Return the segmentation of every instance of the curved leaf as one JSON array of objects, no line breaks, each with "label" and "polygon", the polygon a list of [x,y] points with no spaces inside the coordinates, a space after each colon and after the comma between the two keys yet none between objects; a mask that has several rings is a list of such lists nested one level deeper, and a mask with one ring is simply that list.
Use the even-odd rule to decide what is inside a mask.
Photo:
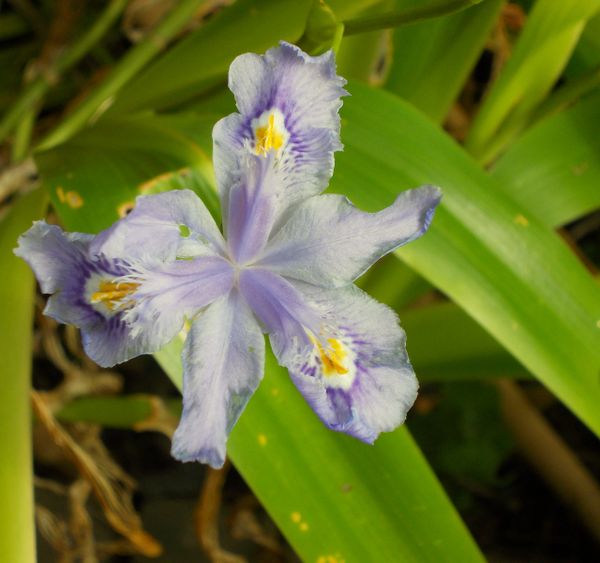
[{"label": "curved leaf", "polygon": [[0,314],[0,356],[2,360],[2,370],[0,374],[0,396],[3,406],[0,410],[0,428],[4,429],[0,447],[0,498],[0,560],[33,563],[35,559],[35,535],[33,495],[30,390],[34,281],[32,273],[24,262],[15,256],[12,251],[16,244],[17,237],[42,215],[46,200],[43,190],[37,190],[18,201],[0,223],[0,268],[3,273],[0,279],[0,298],[3,304]]},{"label": "curved leaf", "polygon": [[390,204],[400,190],[431,182],[442,187],[444,198],[427,236],[397,251],[400,257],[459,304],[596,432],[600,434],[599,391],[598,370],[600,366],[600,295],[597,284],[559,237],[501,192],[496,180],[484,172],[451,139],[408,104],[386,92],[373,90],[355,83],[349,86],[352,96],[344,104],[342,135],[346,150],[338,157],[332,186],[335,191],[345,193],[361,207],[374,210]]},{"label": "curved leaf", "polygon": [[551,0],[537,0],[511,57],[484,100],[469,132],[466,145],[471,153],[484,162],[490,161],[525,123],[538,103],[543,99],[562,72],[587,22],[600,8],[600,0],[574,0],[562,3]]},{"label": "curved leaf", "polygon": [[541,122],[525,133],[496,163],[492,172],[504,191],[548,226],[556,227],[567,223],[600,207],[600,109],[600,90],[593,95],[571,108]]},{"label": "curved leaf", "polygon": [[[233,431],[228,444],[228,455],[304,561],[352,561],[461,562],[482,561],[481,556],[406,428],[382,435],[373,447],[327,429],[300,396],[285,370],[278,366],[272,354],[268,354],[265,377]],[[181,367],[173,352],[178,347],[176,342],[156,357],[175,382],[180,379]]]}]

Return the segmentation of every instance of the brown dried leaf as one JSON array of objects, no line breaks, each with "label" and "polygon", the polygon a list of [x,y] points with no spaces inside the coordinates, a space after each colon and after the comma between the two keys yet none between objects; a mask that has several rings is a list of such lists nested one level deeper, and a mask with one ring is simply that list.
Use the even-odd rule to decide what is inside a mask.
[{"label": "brown dried leaf", "polygon": [[144,531],[139,517],[133,507],[131,497],[133,482],[115,463],[98,438],[83,440],[80,446],[54,418],[50,410],[39,393],[32,391],[32,402],[34,413],[49,433],[54,441],[74,464],[83,478],[88,482],[101,506],[107,520],[114,529],[129,540],[139,552],[149,557],[156,557],[162,553],[162,547],[154,538]]}]

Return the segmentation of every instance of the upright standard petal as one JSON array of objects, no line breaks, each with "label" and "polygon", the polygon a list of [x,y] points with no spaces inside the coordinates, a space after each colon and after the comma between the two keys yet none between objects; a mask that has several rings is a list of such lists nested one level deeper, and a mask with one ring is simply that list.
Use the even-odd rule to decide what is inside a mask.
[{"label": "upright standard petal", "polygon": [[273,164],[287,205],[320,192],[326,187],[333,172],[333,152],[342,148],[339,138],[340,121],[338,111],[342,104],[341,97],[347,93],[342,89],[346,81],[336,75],[334,55],[331,51],[318,57],[311,57],[295,46],[282,42],[279,47],[271,49],[263,56],[252,54],[241,55],[230,65],[229,86],[235,96],[240,114],[233,114],[218,122],[213,131],[215,169],[224,211],[228,209],[229,191],[240,179],[240,153],[249,152],[264,156],[272,151],[276,157]]},{"label": "upright standard petal", "polygon": [[108,367],[140,354],[155,351],[145,348],[141,340],[131,335],[129,328],[123,319],[123,313],[129,305],[133,285],[116,283],[114,280],[131,272],[126,262],[102,258],[92,259],[89,254],[89,248],[94,236],[77,233],[64,233],[59,227],[39,221],[20,237],[15,254],[25,259],[35,273],[43,293],[51,294],[44,313],[62,323],[75,325],[81,329],[83,345],[87,354],[101,366]]},{"label": "upright standard petal", "polygon": [[230,294],[213,303],[194,323],[186,341],[183,354],[184,372],[183,397],[183,415],[173,438],[172,455],[182,461],[198,461],[210,464],[214,468],[220,468],[225,461],[227,437],[261,380],[264,367],[264,338],[259,327],[250,310],[239,292],[233,290]]},{"label": "upright standard petal", "polygon": [[164,193],[137,197],[135,206],[131,212],[97,237],[92,244],[91,252],[96,255],[102,254],[110,258],[126,257],[130,260],[140,260],[161,262],[174,260],[179,256],[191,257],[203,255],[225,254],[225,242],[214,220],[199,197],[190,190],[174,190]]},{"label": "upright standard petal", "polygon": [[272,167],[273,155],[264,158],[249,154],[243,158],[243,165],[246,171],[238,184],[231,191],[229,203],[229,220],[227,226],[227,239],[232,258],[240,265],[250,261],[263,251],[273,226],[277,211],[277,186]]},{"label": "upright standard petal", "polygon": [[429,226],[435,209],[441,198],[441,190],[430,185],[401,193],[391,206],[377,213],[362,212],[343,196],[331,194],[313,197],[300,204],[290,218],[269,242],[262,257],[258,260],[257,265],[270,269],[282,275],[323,287],[340,287],[349,284],[385,254],[421,236]]},{"label": "upright standard petal", "polygon": [[404,422],[407,412],[416,399],[418,384],[405,349],[405,334],[392,310],[374,300],[354,286],[342,289],[326,290],[302,284],[302,291],[308,299],[329,309],[328,317],[321,330],[321,337],[326,339],[325,346],[315,339],[313,348],[285,363],[295,384],[318,415],[329,428],[349,434],[371,444],[381,432],[392,430]]}]

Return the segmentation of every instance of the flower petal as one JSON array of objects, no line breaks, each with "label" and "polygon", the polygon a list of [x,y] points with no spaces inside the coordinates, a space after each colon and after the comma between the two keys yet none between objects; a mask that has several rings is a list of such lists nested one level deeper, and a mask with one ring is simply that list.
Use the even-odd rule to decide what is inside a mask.
[{"label": "flower petal", "polygon": [[244,264],[257,256],[263,250],[271,231],[276,214],[277,201],[275,180],[272,167],[272,155],[266,158],[259,157],[252,155],[247,155],[244,160],[247,173],[230,192],[229,209],[229,220],[227,226],[227,237],[232,256],[240,264]]},{"label": "flower petal", "polygon": [[[103,254],[110,258],[126,257],[130,260],[141,260],[145,262],[161,262],[173,260],[178,256],[195,256],[207,254],[212,255],[224,253],[224,241],[216,224],[200,198],[190,190],[174,190],[164,193],[138,197],[134,208],[127,216],[99,235],[92,244],[91,253],[96,255]],[[194,252],[182,251],[184,244],[186,248],[195,247]]]},{"label": "flower petal", "polygon": [[317,414],[329,428],[352,435],[371,444],[381,432],[392,430],[404,422],[407,412],[416,399],[418,384],[405,349],[405,335],[394,312],[384,305],[377,302],[354,286],[342,289],[328,290],[303,285],[302,291],[309,300],[329,307],[329,318],[322,330],[328,342],[327,348],[316,343],[312,350],[286,363],[295,384]]},{"label": "flower petal", "polygon": [[259,327],[250,310],[239,293],[234,290],[228,295],[213,303],[194,323],[186,341],[183,356],[184,367],[183,408],[182,418],[173,438],[172,455],[182,461],[201,461],[217,468],[222,466],[225,459],[227,437],[261,380],[264,367],[264,338]]},{"label": "flower petal", "polygon": [[311,283],[323,287],[338,287],[347,285],[359,276],[382,256],[422,235],[430,224],[435,209],[441,198],[441,190],[431,185],[401,193],[391,206],[377,213],[362,212],[343,196],[331,194],[313,197],[298,206],[288,221],[271,239],[258,263],[262,267],[268,268],[285,276]]},{"label": "flower petal", "polygon": [[316,308],[312,308],[301,293],[290,283],[282,277],[267,270],[253,268],[244,270],[240,274],[240,290],[248,303],[271,337],[271,343],[274,351],[279,358],[287,358],[290,353],[295,355],[300,348],[311,346],[309,332],[316,332],[321,324],[321,318]]},{"label": "flower petal", "polygon": [[157,350],[169,342],[183,327],[186,316],[191,319],[203,308],[229,292],[233,285],[234,272],[230,263],[221,257],[213,256],[205,256],[189,260],[179,260],[147,269],[137,265],[136,272],[115,281],[136,286],[128,297],[131,305],[124,311],[122,318],[129,326],[132,334],[142,343],[145,349]]},{"label": "flower petal", "polygon": [[[228,209],[229,191],[240,179],[239,155],[244,152],[266,155],[271,150],[277,155],[274,164],[284,199],[290,203],[320,192],[326,187],[333,172],[333,152],[342,148],[339,138],[340,122],[338,111],[342,104],[341,97],[346,94],[343,88],[345,80],[336,75],[334,54],[330,51],[318,57],[311,57],[295,46],[282,42],[279,46],[268,51],[264,56],[245,54],[235,59],[230,68],[229,87],[233,91],[240,114],[233,114],[218,122],[213,130],[215,171],[224,210]],[[287,203],[279,207],[283,210]]]},{"label": "flower petal", "polygon": [[93,235],[78,233],[66,233],[58,226],[48,224],[44,221],[35,221],[30,229],[18,238],[18,247],[14,250],[14,254],[24,259],[33,270],[39,282],[42,292],[48,294],[56,292],[70,280],[73,270],[79,267],[87,253],[90,243],[94,239]]},{"label": "flower petal", "polygon": [[114,279],[131,272],[123,261],[111,261],[105,258],[93,259],[88,254],[90,244],[95,237],[78,233],[65,233],[57,226],[38,221],[20,237],[15,254],[25,259],[33,270],[40,284],[42,292],[51,294],[44,313],[62,323],[72,324],[81,329],[83,345],[86,352],[95,362],[104,367],[108,367],[144,353],[155,351],[146,347],[141,339],[133,336],[123,319],[123,312],[117,307],[111,310],[106,303],[92,303],[91,297],[102,283],[111,284]]}]

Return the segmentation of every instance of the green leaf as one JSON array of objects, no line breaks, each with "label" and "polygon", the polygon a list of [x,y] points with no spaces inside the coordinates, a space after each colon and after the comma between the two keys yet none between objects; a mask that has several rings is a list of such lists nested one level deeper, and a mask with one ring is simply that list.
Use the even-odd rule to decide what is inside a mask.
[{"label": "green leaf", "polygon": [[33,275],[24,261],[13,254],[18,236],[30,227],[33,220],[38,219],[42,214],[46,199],[43,190],[38,190],[19,200],[0,223],[0,297],[2,304],[0,315],[0,357],[2,361],[2,372],[0,376],[0,400],[3,406],[0,410],[0,427],[3,431],[0,447],[0,498],[0,561],[30,563],[35,562],[35,531],[33,511],[32,447],[31,438],[30,387],[34,285]]},{"label": "green leaf", "polygon": [[376,299],[386,304],[397,311],[401,311],[418,298],[422,296],[433,288],[430,284],[405,264],[400,261],[394,254],[389,254],[371,268],[357,281],[357,285]]},{"label": "green leaf", "polygon": [[204,148],[192,138],[179,132],[177,127],[184,129],[180,122],[185,122],[185,127],[194,128],[196,137],[209,138],[214,121],[213,117],[203,118],[188,114],[175,117],[157,117],[125,118],[100,121],[97,125],[84,131],[66,143],[35,155],[35,159],[53,203],[63,220],[71,229],[87,232],[97,232],[116,220],[131,208],[136,196],[176,188],[190,188],[201,195],[213,213],[218,212],[218,202],[212,185],[213,177],[211,161]]},{"label": "green leaf", "polygon": [[[377,30],[372,32],[362,33],[358,35],[344,37],[336,54],[337,73],[347,79],[354,79],[373,84],[373,78],[377,78],[377,82],[382,81],[379,77],[389,64],[390,40],[391,30]],[[394,3],[393,0],[384,0],[362,12],[362,15],[371,15],[390,10]]]},{"label": "green leaf", "polygon": [[[67,422],[86,422],[114,428],[144,428],[143,424],[156,416],[157,398],[149,395],[133,395],[105,396],[89,396],[77,398],[63,406],[55,413],[56,419]],[[181,400],[175,399],[162,399],[160,404],[166,408],[168,413],[178,417],[181,413]]]},{"label": "green leaf", "polygon": [[345,150],[338,158],[332,188],[347,195],[363,208],[374,210],[389,204],[401,189],[431,182],[442,187],[444,198],[427,236],[399,250],[398,255],[423,276],[451,297],[595,431],[600,434],[600,417],[598,409],[598,369],[600,365],[600,292],[595,281],[557,235],[502,193],[497,181],[485,173],[448,137],[412,107],[390,94],[353,83],[348,86],[353,95],[344,104],[342,134]]},{"label": "green leaf", "polygon": [[488,162],[496,156],[522,127],[559,77],[569,59],[586,23],[600,8],[600,0],[573,0],[569,2],[557,2],[553,0],[537,0],[511,57],[482,104],[470,130],[466,145],[469,151],[483,162]]},{"label": "green leaf", "polygon": [[[274,356],[268,354],[265,377],[233,431],[228,444],[228,453],[236,466],[302,559],[306,561],[375,561],[454,562],[482,561],[480,555],[419,450],[404,427],[381,437],[373,447],[352,438],[326,429],[295,389],[286,371],[277,365]],[[156,355],[164,368],[176,382],[180,377],[181,365],[172,350]]]},{"label": "green leaf", "polygon": [[527,377],[525,368],[503,349],[501,345],[458,307],[453,302],[422,307],[406,311],[401,316],[401,323],[407,334],[407,350],[421,382],[458,380],[465,379],[490,379],[500,377]]},{"label": "green leaf", "polygon": [[229,66],[234,57],[242,53],[250,51],[261,53],[281,40],[295,41],[302,35],[312,0],[239,0],[169,50],[123,90],[110,111],[114,114],[121,114],[146,108],[159,109],[175,105],[224,80]]},{"label": "green leaf", "polygon": [[387,89],[399,95],[410,102],[437,122],[441,122],[447,114],[480,53],[503,4],[503,0],[489,0],[479,5],[449,16],[398,28],[394,32],[394,51],[393,62],[386,85]]},{"label": "green leaf", "polygon": [[597,14],[587,22],[579,42],[565,71],[569,77],[578,75],[600,64],[600,14]]},{"label": "green leaf", "polygon": [[365,15],[343,21],[346,35],[351,35],[383,29],[389,29],[403,25],[413,24],[425,20],[437,18],[463,10],[483,0],[432,0],[428,2],[410,0],[398,2],[396,8],[382,13]]},{"label": "green leaf", "polygon": [[442,474],[456,477],[462,480],[467,479],[477,482],[480,486],[497,482],[497,471],[501,462],[506,458],[513,443],[501,415],[498,394],[494,386],[481,382],[455,382],[441,385],[427,397],[435,404],[429,409],[414,414],[409,423],[411,430],[422,444],[425,455]]},{"label": "green leaf", "polygon": [[504,191],[523,207],[545,224],[552,227],[564,225],[600,207],[600,117],[600,90],[597,93],[568,110],[542,121],[523,135],[494,166],[492,173]]}]

